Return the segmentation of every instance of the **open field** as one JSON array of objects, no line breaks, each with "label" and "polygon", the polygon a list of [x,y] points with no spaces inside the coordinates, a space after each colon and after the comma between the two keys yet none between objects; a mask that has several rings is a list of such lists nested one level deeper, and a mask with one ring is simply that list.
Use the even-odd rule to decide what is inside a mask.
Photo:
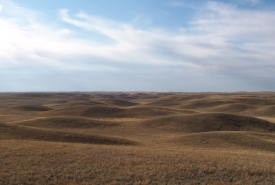
[{"label": "open field", "polygon": [[275,93],[270,92],[254,93],[148,93],[133,92],[129,93],[86,92],[64,93],[0,93],[0,184],[126,184],[260,184],[275,184]]}]

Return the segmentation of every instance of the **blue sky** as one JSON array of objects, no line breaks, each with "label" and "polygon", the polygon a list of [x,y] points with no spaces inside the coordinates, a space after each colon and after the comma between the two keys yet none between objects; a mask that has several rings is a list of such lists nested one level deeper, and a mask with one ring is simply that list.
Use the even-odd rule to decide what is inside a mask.
[{"label": "blue sky", "polygon": [[210,91],[221,92],[244,91],[275,91],[275,0],[223,0],[218,1],[196,0],[191,1],[183,0],[88,0],[52,0],[44,1],[22,0],[0,0],[0,92],[21,91],[167,91],[200,92]]}]

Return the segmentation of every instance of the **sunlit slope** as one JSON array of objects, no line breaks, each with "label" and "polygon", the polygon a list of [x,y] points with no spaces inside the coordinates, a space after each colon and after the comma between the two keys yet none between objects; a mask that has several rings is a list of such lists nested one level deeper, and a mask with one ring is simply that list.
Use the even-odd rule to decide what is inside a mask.
[{"label": "sunlit slope", "polygon": [[[171,142],[179,147],[189,146],[198,147],[225,148],[265,150],[273,151],[273,137],[275,130],[274,116],[275,112],[275,93],[154,93],[136,92],[122,93],[118,92],[70,93],[61,93],[5,93],[0,96],[1,106],[0,104],[1,139],[38,140],[42,141],[105,144],[133,145],[141,147],[148,146],[169,147]],[[206,145],[199,141],[208,141]]]}]

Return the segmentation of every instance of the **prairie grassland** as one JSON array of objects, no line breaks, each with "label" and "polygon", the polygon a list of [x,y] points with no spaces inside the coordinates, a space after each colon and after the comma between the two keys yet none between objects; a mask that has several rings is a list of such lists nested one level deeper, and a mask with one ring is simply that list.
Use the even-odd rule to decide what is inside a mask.
[{"label": "prairie grassland", "polygon": [[175,149],[150,148],[144,147],[109,146],[82,144],[60,143],[56,143],[32,141],[2,141],[0,146],[1,150],[0,177],[2,184],[182,184],[270,184],[275,183],[275,156],[269,153],[264,152],[246,151],[219,151],[204,149],[187,148]]},{"label": "prairie grassland", "polygon": [[0,93],[0,184],[95,184],[230,184],[275,184],[275,93],[137,93],[102,93]]}]

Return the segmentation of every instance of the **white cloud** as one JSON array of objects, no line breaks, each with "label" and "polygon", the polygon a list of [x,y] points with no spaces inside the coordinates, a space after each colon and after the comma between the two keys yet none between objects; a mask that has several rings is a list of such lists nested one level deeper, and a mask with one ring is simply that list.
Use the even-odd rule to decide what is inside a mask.
[{"label": "white cloud", "polygon": [[[240,67],[244,65],[248,67],[248,65],[257,67],[262,66],[274,66],[272,59],[274,55],[272,51],[275,49],[275,44],[270,41],[275,37],[275,27],[272,25],[275,21],[275,12],[259,10],[239,10],[232,6],[228,6],[223,4],[211,2],[206,6],[206,12],[202,13],[200,17],[192,23],[193,25],[192,30],[204,35],[204,37],[207,37],[211,40],[219,40],[223,43],[219,49],[219,58],[221,61],[211,60],[218,65],[233,68],[236,64]],[[222,58],[227,58],[226,63],[221,62]],[[233,63],[227,60],[237,61]]]},{"label": "white cloud", "polygon": [[[259,67],[274,66],[273,60],[275,45],[271,40],[275,37],[275,29],[273,25],[275,21],[275,12],[259,10],[246,10],[238,9],[233,5],[213,2],[209,2],[202,12],[192,23],[189,28],[184,28],[182,32],[169,33],[162,30],[153,29],[151,30],[139,30],[128,24],[116,22],[88,15],[84,13],[79,13],[75,18],[71,18],[66,11],[61,12],[63,20],[78,27],[91,31],[95,31],[105,35],[116,42],[112,47],[114,51],[110,56],[122,61],[124,60],[137,62],[144,61],[151,63],[170,65],[183,65],[214,70],[237,70],[242,71],[248,66],[254,66],[261,70]],[[137,53],[141,57],[136,57],[133,53]],[[121,53],[116,49],[121,48]],[[130,58],[138,58],[136,61]],[[130,57],[128,53],[131,53]]]},{"label": "white cloud", "polygon": [[[77,37],[74,33],[74,28],[58,27],[43,23],[39,19],[39,14],[23,8],[17,5],[9,4],[11,10],[13,5],[20,11],[14,12],[13,17],[0,17],[0,67],[7,63],[12,64],[29,63],[39,65],[47,65],[58,68],[73,69],[87,69],[92,68],[113,70],[106,63],[99,66],[100,61],[104,60],[110,63],[130,65],[134,64],[162,66],[172,66],[188,68],[190,73],[195,72],[202,74],[211,72],[228,74],[233,73],[244,73],[248,75],[261,75],[263,69],[270,69],[264,72],[268,72],[275,68],[274,63],[275,53],[274,55],[275,45],[273,41],[275,37],[275,28],[273,25],[275,21],[275,13],[270,11],[260,10],[243,10],[231,5],[213,2],[209,2],[197,15],[193,20],[188,27],[172,31],[155,28],[145,30],[136,28],[133,24],[115,21],[81,12],[75,15],[70,15],[68,11],[64,9],[59,12],[62,21],[92,33],[93,32],[103,35],[111,40],[111,42],[102,42],[91,39]],[[79,58],[86,58],[87,63],[81,62]],[[24,14],[30,14],[29,18],[25,18]]]},{"label": "white cloud", "polygon": [[60,10],[62,20],[75,26],[85,29],[85,30],[98,32],[108,37],[115,42],[104,49],[101,54],[105,56],[106,50],[111,58],[121,62],[126,61],[130,62],[147,63],[162,65],[181,65],[198,67],[196,63],[189,61],[184,58],[185,55],[189,57],[199,58],[214,54],[212,49],[201,47],[195,44],[192,44],[193,38],[187,35],[186,36],[176,33],[169,33],[159,29],[143,30],[138,29],[129,24],[122,23],[104,19],[88,15],[82,12],[73,17],[69,17],[67,10]]}]

